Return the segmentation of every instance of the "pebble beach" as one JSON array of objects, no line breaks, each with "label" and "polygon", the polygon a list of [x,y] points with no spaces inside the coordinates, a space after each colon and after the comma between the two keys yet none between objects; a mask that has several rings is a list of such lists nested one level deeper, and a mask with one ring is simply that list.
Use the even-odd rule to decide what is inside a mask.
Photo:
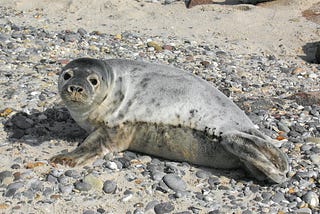
[{"label": "pebble beach", "polygon": [[[290,23],[306,34],[289,35],[290,42],[283,41],[283,46],[275,45],[265,37],[266,44],[245,39],[214,33],[214,37],[206,37],[204,33],[195,35],[174,33],[165,34],[150,30],[144,30],[145,26],[122,29],[111,27],[112,31],[103,29],[108,26],[76,25],[66,24],[68,20],[59,20],[60,25],[53,25],[55,19],[46,9],[19,7],[19,0],[12,4],[6,2],[0,9],[0,144],[0,213],[81,213],[85,214],[116,213],[138,214],[149,213],[191,213],[235,213],[240,214],[263,213],[286,213],[313,214],[320,213],[319,197],[320,189],[320,67],[311,56],[303,56],[303,44],[318,42],[320,26],[299,16]],[[288,181],[278,184],[259,182],[249,177],[243,169],[227,170],[212,169],[181,162],[176,162],[129,151],[107,155],[83,167],[72,168],[51,164],[47,159],[61,152],[73,150],[88,135],[73,120],[58,95],[57,81],[61,68],[70,61],[80,57],[89,57],[103,59],[119,58],[137,60],[168,65],[183,69],[206,80],[234,101],[266,135],[274,139],[274,144],[287,154],[291,168]],[[229,13],[245,13],[248,9],[253,13],[256,7],[265,7],[269,5],[224,5],[194,6],[193,13],[208,11],[215,14],[216,20],[221,20]],[[133,6],[146,9],[155,8],[153,12],[165,10],[187,10],[181,1],[132,1]],[[122,0],[112,0],[110,5],[121,11]],[[280,5],[270,6],[275,11],[285,1],[279,1]],[[154,14],[154,23],[160,22],[161,18]],[[300,2],[296,8],[303,8]]]}]

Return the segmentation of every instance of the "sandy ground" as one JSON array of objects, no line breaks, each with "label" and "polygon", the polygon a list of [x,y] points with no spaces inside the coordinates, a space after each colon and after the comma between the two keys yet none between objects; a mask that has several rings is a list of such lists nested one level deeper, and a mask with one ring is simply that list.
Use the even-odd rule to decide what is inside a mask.
[{"label": "sandy ground", "polygon": [[302,17],[302,12],[315,4],[318,0],[279,0],[258,5],[237,4],[237,0],[215,1],[210,5],[202,5],[187,9],[183,0],[167,5],[162,5],[158,3],[147,3],[141,0],[92,0],[81,0],[77,1],[69,0],[45,1],[29,0],[2,0],[2,5],[11,6],[24,12],[10,19],[16,23],[44,27],[50,30],[76,30],[81,27],[89,31],[96,30],[111,34],[115,34],[127,31],[133,31],[152,36],[174,36],[200,42],[204,41],[210,44],[221,45],[226,42],[234,44],[234,49],[241,53],[256,52],[262,52],[279,56],[300,56],[305,54],[303,48],[306,43],[316,42],[319,38],[319,25],[311,22]]}]

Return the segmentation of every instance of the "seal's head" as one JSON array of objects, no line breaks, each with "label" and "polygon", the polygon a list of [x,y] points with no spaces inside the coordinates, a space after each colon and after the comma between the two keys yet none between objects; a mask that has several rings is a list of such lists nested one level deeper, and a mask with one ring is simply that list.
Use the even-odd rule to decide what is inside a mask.
[{"label": "seal's head", "polygon": [[92,106],[98,105],[104,100],[108,93],[108,89],[111,83],[112,79],[112,73],[110,67],[108,66],[102,61],[96,59],[84,58],[80,58],[70,62],[63,68],[59,78],[58,86],[60,95],[69,110],[83,113],[91,109]]}]

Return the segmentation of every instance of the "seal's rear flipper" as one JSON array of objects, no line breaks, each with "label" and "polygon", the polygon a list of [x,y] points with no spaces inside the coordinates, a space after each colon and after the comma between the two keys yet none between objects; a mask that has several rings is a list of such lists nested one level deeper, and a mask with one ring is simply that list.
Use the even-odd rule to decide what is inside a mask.
[{"label": "seal's rear flipper", "polygon": [[273,145],[270,142],[263,134],[256,130],[250,130],[250,133],[245,132],[235,131],[227,132],[222,134],[222,143],[226,150],[237,156],[244,164],[251,174],[259,180],[263,180],[267,179],[277,183],[282,183],[287,179],[286,174],[288,173],[289,169],[288,159],[284,153]]}]

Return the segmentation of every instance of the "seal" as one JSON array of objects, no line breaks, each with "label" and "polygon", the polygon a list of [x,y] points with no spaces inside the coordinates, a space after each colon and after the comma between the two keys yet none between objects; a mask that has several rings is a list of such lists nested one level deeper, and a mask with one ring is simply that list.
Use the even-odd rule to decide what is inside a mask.
[{"label": "seal", "polygon": [[135,61],[116,59],[102,60],[87,58],[80,58],[70,62],[63,68],[59,78],[58,86],[60,95],[75,121],[90,134],[75,150],[52,157],[51,162],[73,166],[85,164],[97,157],[113,152],[119,152],[127,149],[165,158],[177,161],[186,161],[193,164],[225,169],[231,169],[243,167],[259,180],[267,180],[278,183],[285,181],[289,167],[286,155],[272,144],[272,140],[260,132],[242,110],[238,107],[227,97],[208,82],[182,70],[168,66]]}]

